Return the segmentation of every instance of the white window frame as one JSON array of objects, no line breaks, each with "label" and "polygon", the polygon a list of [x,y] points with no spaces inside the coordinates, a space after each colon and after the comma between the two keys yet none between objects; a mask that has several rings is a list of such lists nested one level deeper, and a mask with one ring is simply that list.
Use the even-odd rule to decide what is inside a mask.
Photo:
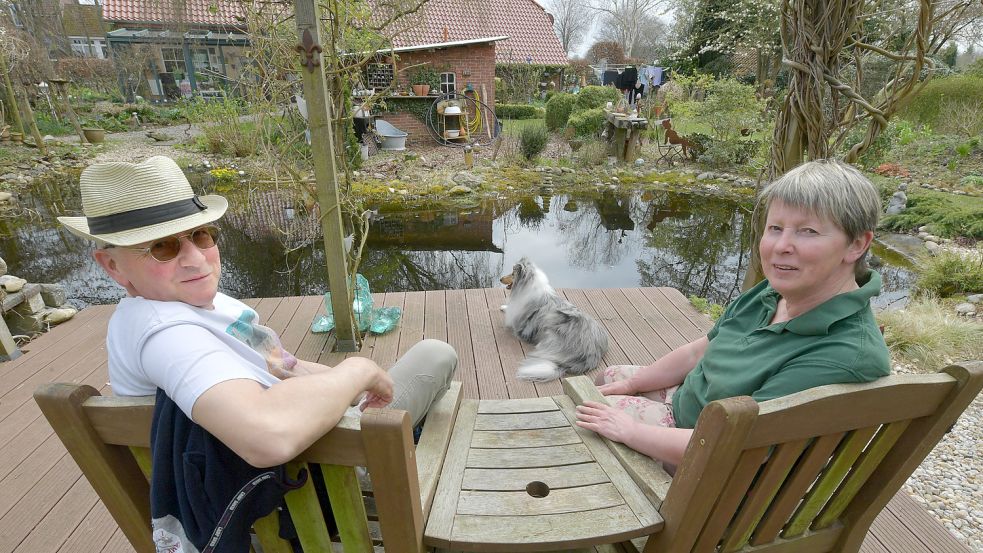
[{"label": "white window frame", "polygon": [[452,92],[456,92],[456,74],[452,72],[444,72],[440,74],[440,90],[442,94],[446,94]]},{"label": "white window frame", "polygon": [[82,36],[70,36],[71,50],[79,56],[82,57],[102,59],[106,59],[106,40],[103,38],[93,38]]}]

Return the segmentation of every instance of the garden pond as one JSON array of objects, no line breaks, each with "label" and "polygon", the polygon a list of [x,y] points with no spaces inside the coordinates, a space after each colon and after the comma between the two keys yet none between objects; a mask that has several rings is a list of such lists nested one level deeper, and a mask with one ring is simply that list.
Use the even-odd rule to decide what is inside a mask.
[{"label": "garden pond", "polygon": [[[436,206],[421,208],[379,205],[370,213],[370,232],[358,271],[365,275],[373,292],[500,287],[499,280],[524,255],[546,271],[554,288],[600,288],[669,286],[723,305],[738,294],[749,260],[749,206],[715,197],[665,191],[625,191],[606,188],[579,193],[523,195],[481,199],[469,207]],[[239,298],[322,294],[328,289],[319,221],[302,202],[281,190],[223,191],[231,206],[222,223],[221,251],[224,262],[220,290]],[[32,282],[61,283],[74,306],[115,303],[124,293],[91,259],[91,244],[70,234],[54,220],[57,215],[81,213],[76,175],[39,182],[19,194],[20,216],[0,216],[0,255],[8,264],[10,273]],[[879,248],[886,291],[875,302],[882,307],[902,305],[915,278],[902,259]],[[200,193],[209,193],[207,187],[196,185]]]}]

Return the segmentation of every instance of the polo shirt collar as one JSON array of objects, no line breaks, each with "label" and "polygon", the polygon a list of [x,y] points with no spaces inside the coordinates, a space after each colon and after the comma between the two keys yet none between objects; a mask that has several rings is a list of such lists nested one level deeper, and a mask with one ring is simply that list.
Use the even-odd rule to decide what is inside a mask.
[{"label": "polo shirt collar", "polygon": [[[837,295],[816,307],[788,321],[768,326],[764,328],[776,333],[786,330],[801,335],[826,335],[830,326],[834,323],[858,312],[868,306],[871,298],[879,294],[881,290],[881,277],[878,272],[871,270],[865,283],[855,290]],[[760,300],[767,308],[770,318],[774,314],[780,294],[768,285]]]}]

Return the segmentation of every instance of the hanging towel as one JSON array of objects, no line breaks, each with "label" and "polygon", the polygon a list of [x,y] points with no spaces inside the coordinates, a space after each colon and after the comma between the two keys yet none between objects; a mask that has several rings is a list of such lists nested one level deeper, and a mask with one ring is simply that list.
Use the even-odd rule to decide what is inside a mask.
[{"label": "hanging towel", "polygon": [[662,85],[663,69],[662,67],[649,66],[644,69],[648,77],[648,84],[652,86]]},{"label": "hanging towel", "polygon": [[627,67],[621,74],[617,86],[620,90],[627,90],[633,88],[638,78],[638,70],[634,67]]}]

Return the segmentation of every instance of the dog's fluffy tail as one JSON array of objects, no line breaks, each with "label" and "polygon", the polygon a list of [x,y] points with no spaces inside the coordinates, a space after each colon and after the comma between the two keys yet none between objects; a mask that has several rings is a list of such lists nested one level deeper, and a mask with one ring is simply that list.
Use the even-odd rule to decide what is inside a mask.
[{"label": "dog's fluffy tail", "polygon": [[530,357],[523,361],[519,366],[517,370],[517,378],[528,381],[539,382],[545,382],[554,380],[562,376],[563,372],[556,363],[550,360],[540,358]]}]

